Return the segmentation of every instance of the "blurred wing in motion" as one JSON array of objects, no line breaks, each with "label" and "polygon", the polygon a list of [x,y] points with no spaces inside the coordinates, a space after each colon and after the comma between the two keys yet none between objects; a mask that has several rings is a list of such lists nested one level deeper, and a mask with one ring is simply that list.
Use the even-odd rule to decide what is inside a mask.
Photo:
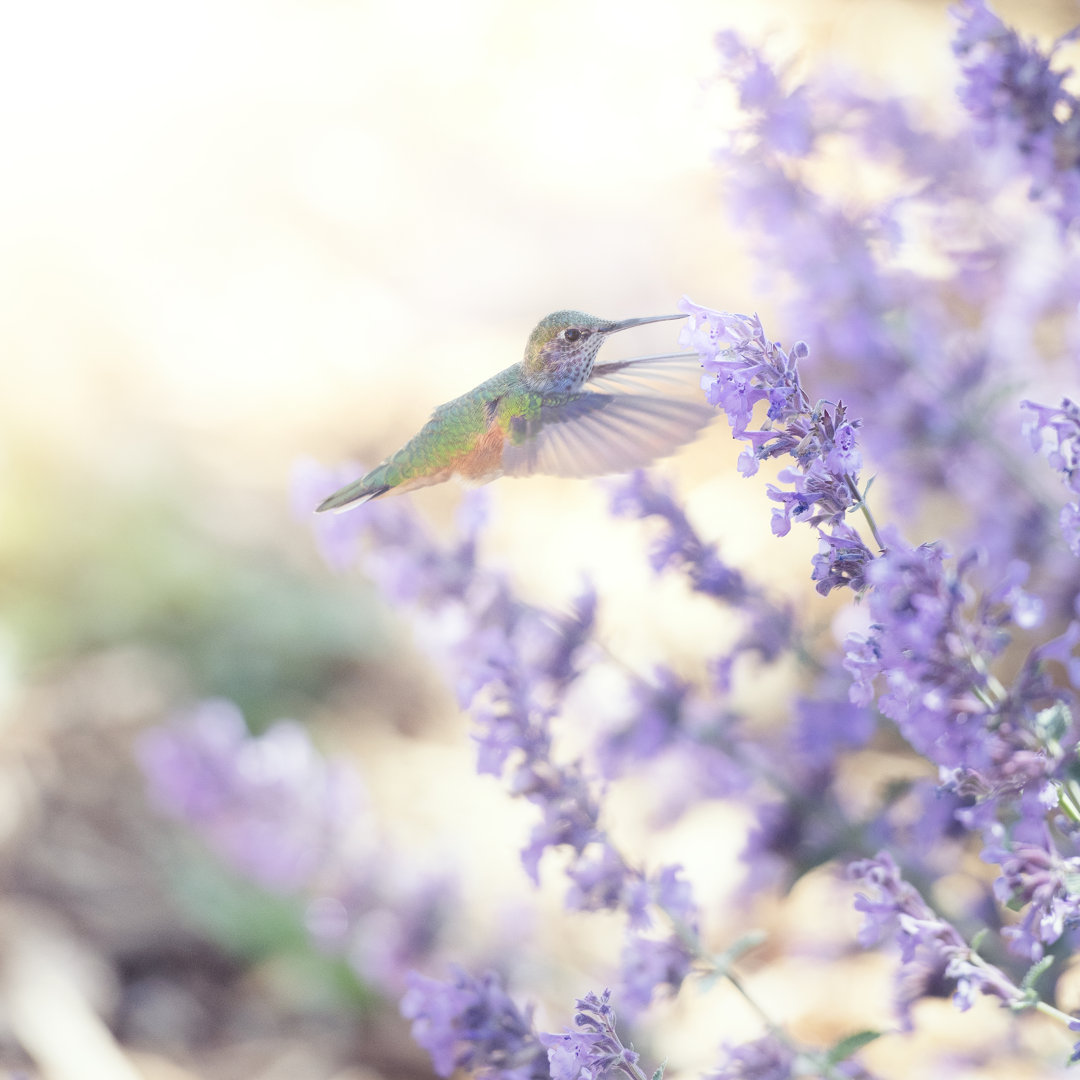
[{"label": "blurred wing in motion", "polygon": [[585,390],[579,393],[554,396],[542,403],[536,415],[513,418],[502,458],[503,474],[517,476],[537,473],[568,477],[583,477],[623,472],[646,465],[691,441],[717,412],[702,399],[698,385],[700,363],[697,354],[668,354],[596,365]]},{"label": "blurred wing in motion", "polygon": [[693,353],[662,354],[626,360],[594,364],[587,388],[605,392],[625,391],[678,397],[693,401],[701,401],[703,397],[700,384],[702,369],[699,354]]}]

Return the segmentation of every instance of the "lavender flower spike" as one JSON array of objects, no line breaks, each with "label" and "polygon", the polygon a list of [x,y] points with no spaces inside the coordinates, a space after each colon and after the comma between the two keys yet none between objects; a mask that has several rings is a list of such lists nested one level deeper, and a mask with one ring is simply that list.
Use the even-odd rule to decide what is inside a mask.
[{"label": "lavender flower spike", "polygon": [[[749,444],[739,458],[739,469],[746,477],[755,474],[760,460],[787,455],[795,462],[779,476],[787,487],[769,486],[769,497],[780,505],[774,509],[772,528],[777,536],[787,535],[793,520],[819,527],[824,544],[814,562],[816,589],[824,595],[843,583],[860,590],[865,583],[863,570],[874,556],[855,531],[844,522],[848,512],[862,505],[857,478],[862,465],[856,433],[862,421],[848,419],[844,405],[821,403],[812,408],[800,382],[798,363],[810,354],[805,342],[797,342],[788,352],[766,339],[759,317],[725,313],[703,307],[683,298],[678,306],[690,316],[680,334],[680,343],[698,351],[705,373],[701,382],[709,402],[724,408],[734,437]],[[759,428],[751,430],[754,407],[767,402],[766,418]],[[875,526],[867,513],[867,519],[879,545]]]},{"label": "lavender flower spike", "polygon": [[577,1001],[574,1021],[577,1031],[566,1030],[561,1034],[540,1034],[539,1041],[548,1049],[551,1080],[589,1080],[607,1076],[617,1070],[632,1080],[644,1080],[645,1074],[638,1065],[639,1055],[622,1044],[615,1027],[616,1017],[610,1002],[611,990],[606,988],[601,996],[591,993]]},{"label": "lavender flower spike", "polygon": [[409,974],[409,988],[402,999],[400,1007],[403,1016],[412,1021],[412,1036],[429,1053],[436,1072],[445,1078],[460,1067],[478,1077],[503,1080],[549,1080],[547,1052],[533,1028],[531,1009],[521,1010],[506,993],[498,976],[490,972],[477,979],[459,968],[454,968],[451,980],[444,982],[414,973]]},{"label": "lavender flower spike", "polygon": [[1073,554],[1080,556],[1080,406],[1065,397],[1059,409],[1026,400],[1021,402],[1021,406],[1033,414],[1024,421],[1023,429],[1030,439],[1033,450],[1043,453],[1052,467],[1060,474],[1067,487],[1076,497],[1062,509],[1059,520],[1062,532]]},{"label": "lavender flower spike", "polygon": [[327,869],[349,861],[350,836],[365,810],[359,778],[342,762],[327,761],[314,749],[304,728],[295,722],[279,721],[260,736],[251,736],[237,707],[227,700],[211,700],[200,703],[189,715],[147,732],[136,749],[152,796],[163,811],[194,826],[230,865],[265,887],[284,892],[298,891]]},{"label": "lavender flower spike", "polygon": [[970,1008],[976,992],[998,997],[1004,1004],[1015,1007],[1024,1005],[1024,993],[999,969],[981,959],[956,930],[928,906],[915,888],[903,880],[895,863],[887,852],[880,852],[876,858],[857,861],[848,867],[849,876],[870,886],[874,895],[857,894],[854,907],[867,917],[857,937],[861,946],[869,947],[891,933],[901,950],[901,965],[897,975],[897,1007],[906,1031],[911,1029],[910,1008],[921,997],[933,996],[943,982],[951,989],[954,1002],[961,1011]]},{"label": "lavender flower spike", "polygon": [[1035,43],[1026,43],[989,10],[984,0],[965,0],[952,10],[959,23],[953,43],[953,52],[962,62],[963,81],[958,96],[976,121],[977,134],[984,146],[1010,148],[1022,161],[1031,178],[1030,198],[1045,201],[1064,230],[1080,215],[1080,101],[1062,85],[1069,69],[1054,70],[1051,66],[1059,46],[1076,37],[1080,27],[1058,39],[1044,54]]}]

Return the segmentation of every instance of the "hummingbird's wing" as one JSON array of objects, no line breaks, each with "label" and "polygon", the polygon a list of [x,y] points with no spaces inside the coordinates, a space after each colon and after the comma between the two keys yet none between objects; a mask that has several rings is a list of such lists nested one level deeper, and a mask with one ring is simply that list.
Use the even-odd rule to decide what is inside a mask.
[{"label": "hummingbird's wing", "polygon": [[695,352],[657,355],[595,364],[588,382],[589,388],[609,392],[621,390],[632,392],[678,396],[701,401],[700,379],[702,372],[699,354]]},{"label": "hummingbird's wing", "polygon": [[697,391],[700,362],[696,354],[666,354],[662,356],[595,365],[586,389],[579,393],[549,396],[528,416],[513,417],[502,455],[502,470],[505,475],[545,474],[572,477],[582,477],[622,472],[646,465],[690,441],[717,413]]}]

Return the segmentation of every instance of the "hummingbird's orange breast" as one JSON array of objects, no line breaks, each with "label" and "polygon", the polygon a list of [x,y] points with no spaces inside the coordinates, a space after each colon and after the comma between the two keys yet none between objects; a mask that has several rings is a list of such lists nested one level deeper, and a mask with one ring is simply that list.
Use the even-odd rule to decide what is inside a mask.
[{"label": "hummingbird's orange breast", "polygon": [[502,474],[502,455],[506,435],[497,421],[493,420],[485,431],[478,436],[473,446],[452,468],[452,472],[465,479],[478,484],[495,478]]}]

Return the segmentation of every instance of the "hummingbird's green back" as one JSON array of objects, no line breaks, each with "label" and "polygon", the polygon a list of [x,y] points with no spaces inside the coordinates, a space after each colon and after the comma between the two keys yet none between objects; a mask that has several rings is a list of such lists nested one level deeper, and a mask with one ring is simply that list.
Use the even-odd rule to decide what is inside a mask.
[{"label": "hummingbird's green back", "polygon": [[437,407],[431,417],[419,432],[385,462],[363,479],[370,483],[407,489],[437,482],[454,474],[479,482],[498,474],[498,458],[508,418],[507,408],[528,408],[528,399],[535,399],[534,408],[539,408],[539,395],[527,393],[524,388],[520,364],[515,364],[487,380],[467,393]]}]

